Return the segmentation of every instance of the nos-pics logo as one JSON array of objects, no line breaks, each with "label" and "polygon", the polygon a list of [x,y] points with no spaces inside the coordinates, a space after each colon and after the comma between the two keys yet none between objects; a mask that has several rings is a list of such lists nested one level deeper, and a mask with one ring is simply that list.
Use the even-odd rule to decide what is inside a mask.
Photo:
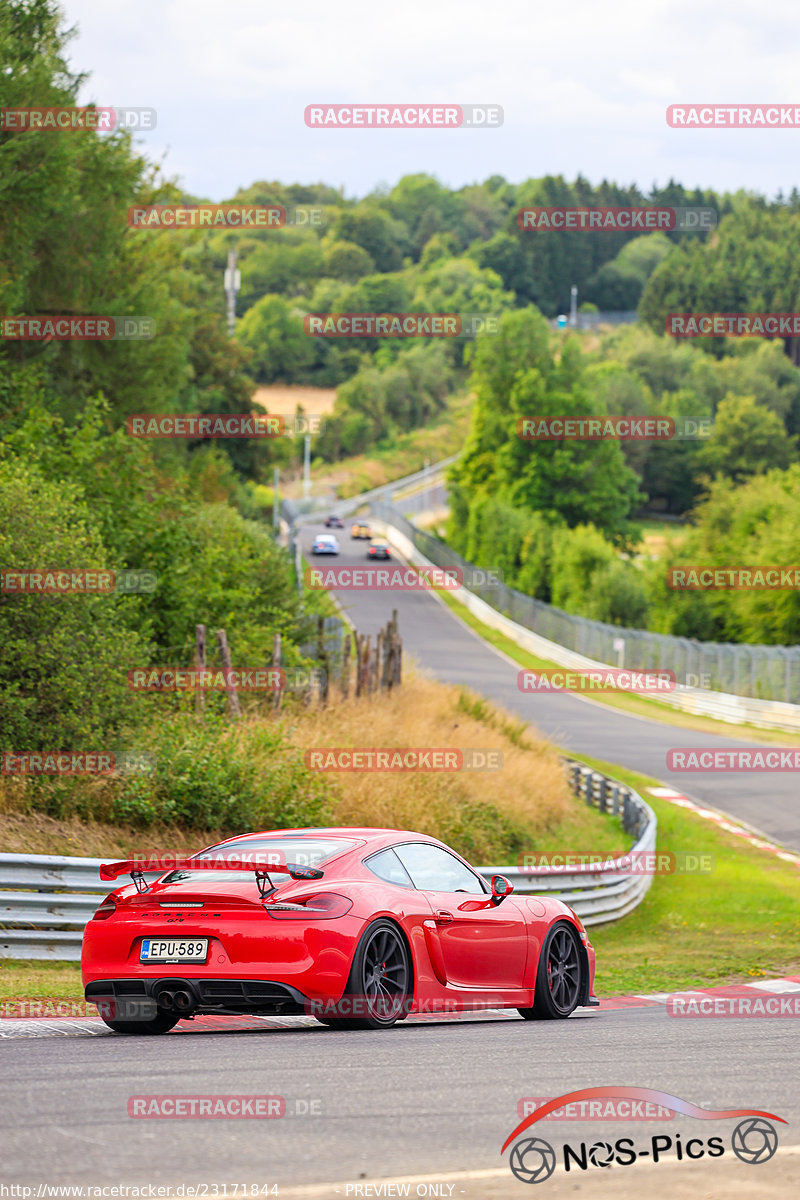
[{"label": "nos-pics logo", "polygon": [[[760,1165],[770,1160],[777,1150],[778,1136],[772,1121],[787,1123],[775,1114],[758,1110],[708,1110],[673,1095],[649,1088],[608,1086],[578,1090],[549,1100],[525,1118],[511,1133],[501,1148],[501,1155],[518,1138],[511,1151],[509,1165],[512,1172],[521,1182],[532,1184],[544,1182],[551,1177],[556,1169],[559,1154],[549,1142],[538,1136],[520,1137],[537,1122],[566,1105],[599,1098],[632,1100],[656,1104],[675,1113],[704,1121],[742,1118],[730,1134],[730,1151],[747,1165]],[[678,1160],[697,1161],[703,1158],[720,1158],[727,1150],[723,1136],[697,1137],[682,1140],[679,1133],[652,1134],[640,1147],[629,1137],[619,1138],[612,1142],[602,1140],[573,1144],[565,1143],[561,1148],[564,1172],[585,1171],[594,1167],[631,1166],[641,1157],[657,1163],[672,1155]]]}]

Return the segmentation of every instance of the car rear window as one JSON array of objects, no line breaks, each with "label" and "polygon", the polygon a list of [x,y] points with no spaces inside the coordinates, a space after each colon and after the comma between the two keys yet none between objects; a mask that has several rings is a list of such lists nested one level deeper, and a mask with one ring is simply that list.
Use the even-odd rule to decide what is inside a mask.
[{"label": "car rear window", "polygon": [[[238,841],[219,844],[202,851],[193,857],[199,859],[226,858],[230,861],[249,861],[247,856],[277,854],[279,862],[295,863],[302,866],[319,867],[337,855],[357,844],[352,839],[323,837],[312,835],[295,835],[281,838],[242,839]],[[204,867],[197,871],[186,868],[172,873],[164,882],[190,879],[193,881],[230,878],[232,873],[224,870],[217,871]],[[275,873],[279,877],[284,873]]]}]

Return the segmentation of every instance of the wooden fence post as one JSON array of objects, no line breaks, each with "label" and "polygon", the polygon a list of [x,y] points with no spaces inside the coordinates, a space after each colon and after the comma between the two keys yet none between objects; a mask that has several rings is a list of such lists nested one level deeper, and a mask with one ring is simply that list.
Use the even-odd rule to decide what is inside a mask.
[{"label": "wooden fence post", "polygon": [[[206,667],[206,627],[202,624],[196,624],[195,664],[196,671],[204,671]],[[203,715],[204,711],[205,692],[203,687],[199,687],[196,691],[195,698],[196,715],[199,716]]]},{"label": "wooden fence post", "polygon": [[[273,669],[281,670],[282,659],[281,634],[277,631],[274,636],[273,646],[272,665]],[[274,693],[273,706],[275,710],[279,710],[282,703],[282,688],[279,687]]]},{"label": "wooden fence post", "polygon": [[239,719],[241,715],[241,708],[236,690],[232,685],[228,673],[233,670],[230,651],[227,641],[225,629],[218,629],[216,636],[226,680],[226,688],[232,719]]},{"label": "wooden fence post", "polygon": [[363,655],[362,660],[362,691],[368,693],[370,689],[370,663],[371,641],[369,636],[365,634],[362,644]]},{"label": "wooden fence post", "polygon": [[357,699],[361,695],[362,671],[363,635],[356,633],[355,686],[355,694]]},{"label": "wooden fence post", "polygon": [[402,682],[402,639],[397,635],[394,640],[395,650],[394,673],[394,686],[400,686]]},{"label": "wooden fence post", "polygon": [[342,654],[342,661],[340,679],[340,685],[343,697],[347,699],[349,694],[350,670],[350,658],[352,643],[352,636],[348,628],[343,635]]},{"label": "wooden fence post", "polygon": [[383,663],[385,631],[381,628],[376,637],[376,652],[373,665],[371,690],[376,691],[383,687]]}]

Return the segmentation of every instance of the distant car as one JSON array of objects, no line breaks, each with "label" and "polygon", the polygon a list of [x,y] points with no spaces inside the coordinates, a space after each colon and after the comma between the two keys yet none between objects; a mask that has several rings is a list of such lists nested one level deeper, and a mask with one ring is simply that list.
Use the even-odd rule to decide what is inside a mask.
[{"label": "distant car", "polygon": [[340,550],[338,539],[333,535],[323,535],[316,536],[312,548],[313,555],[324,554],[338,555]]},{"label": "distant car", "polygon": [[327,517],[324,523],[326,528],[344,528],[344,521],[337,515],[332,514]]},{"label": "distant car", "polygon": [[[578,1007],[598,1007],[594,989],[595,954],[583,925],[572,909],[556,897],[516,895],[510,880],[495,874],[489,884],[466,860],[437,839],[411,831],[357,827],[324,827],[244,833],[189,857],[138,859],[102,864],[99,878],[114,882],[127,873],[133,882],[117,884],[101,903],[84,931],[81,969],[87,1002],[97,1005],[103,1021],[118,1034],[160,1035],[196,1015],[306,1014],[332,1029],[387,1029],[410,1014],[448,1013],[493,1008],[516,1009],[525,1020],[566,1019]],[[189,1060],[197,1051],[183,1042],[176,1051]],[[527,1049],[541,1055],[545,1040],[539,1037]],[[546,1040],[566,1054],[567,1040]],[[147,879],[142,869],[161,869],[160,877]]]},{"label": "distant car", "polygon": [[351,539],[372,539],[373,535],[370,526],[364,523],[354,523],[351,528]]},{"label": "distant car", "polygon": [[388,542],[384,539],[373,539],[368,548],[368,557],[378,559],[390,559],[390,548]]}]

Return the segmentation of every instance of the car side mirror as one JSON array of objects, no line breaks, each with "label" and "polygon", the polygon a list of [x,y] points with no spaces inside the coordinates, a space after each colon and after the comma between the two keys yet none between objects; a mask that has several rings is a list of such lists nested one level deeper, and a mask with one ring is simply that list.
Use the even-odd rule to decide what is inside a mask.
[{"label": "car side mirror", "polygon": [[491,880],[492,902],[495,905],[499,905],[503,899],[512,893],[514,889],[509,880],[504,877],[499,875],[494,875]]}]

